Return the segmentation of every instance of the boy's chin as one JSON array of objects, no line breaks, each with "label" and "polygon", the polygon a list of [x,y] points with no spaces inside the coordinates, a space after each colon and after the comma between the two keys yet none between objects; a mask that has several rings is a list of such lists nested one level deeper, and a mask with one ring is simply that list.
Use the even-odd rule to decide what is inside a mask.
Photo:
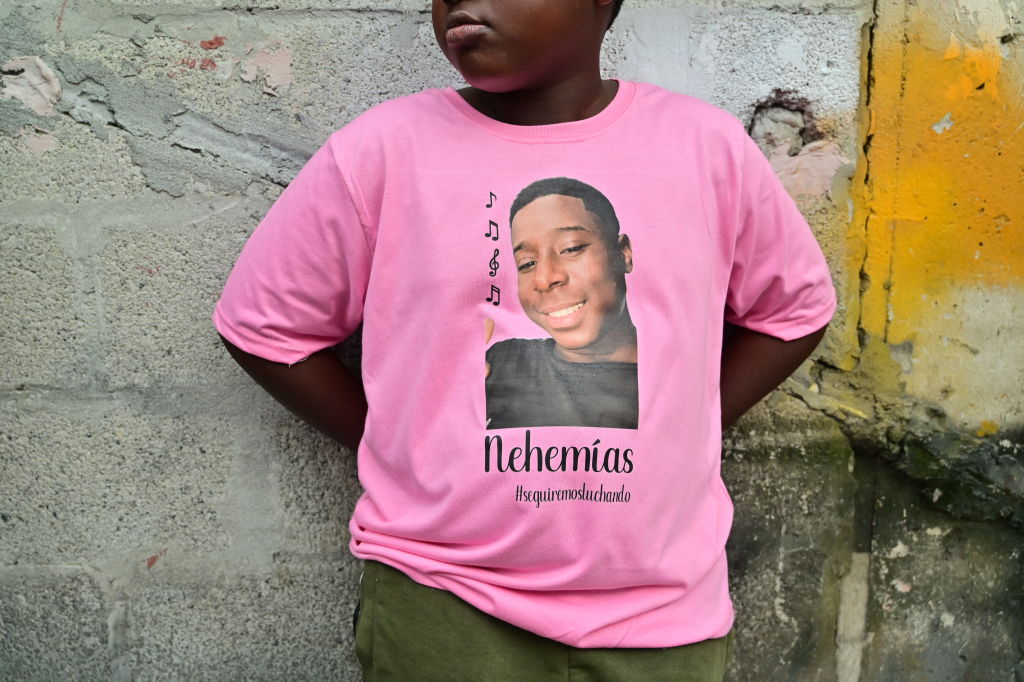
[{"label": "boy's chin", "polygon": [[528,81],[524,79],[506,75],[483,74],[466,71],[460,71],[464,79],[472,88],[486,93],[499,94],[521,90],[530,89]]},{"label": "boy's chin", "polygon": [[556,331],[553,334],[551,330],[545,330],[551,336],[559,350],[568,353],[586,353],[594,344],[594,338],[581,337],[576,335],[560,333]]},{"label": "boy's chin", "polygon": [[506,85],[490,83],[490,82],[467,78],[466,81],[469,86],[478,91],[490,94],[501,94],[515,91],[517,89]]}]

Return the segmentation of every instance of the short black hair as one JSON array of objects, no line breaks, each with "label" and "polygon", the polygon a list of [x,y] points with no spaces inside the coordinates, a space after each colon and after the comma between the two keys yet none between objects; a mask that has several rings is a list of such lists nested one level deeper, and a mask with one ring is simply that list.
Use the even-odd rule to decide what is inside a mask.
[{"label": "short black hair", "polygon": [[615,0],[610,21],[609,22],[609,28],[611,27],[619,13],[624,0]]},{"label": "short black hair", "polygon": [[521,190],[511,205],[509,221],[510,225],[520,210],[537,199],[551,195],[558,195],[581,199],[585,209],[595,217],[602,231],[602,236],[608,244],[613,245],[618,241],[620,225],[612,205],[605,195],[592,186],[576,179],[564,177],[554,177],[536,181]]}]

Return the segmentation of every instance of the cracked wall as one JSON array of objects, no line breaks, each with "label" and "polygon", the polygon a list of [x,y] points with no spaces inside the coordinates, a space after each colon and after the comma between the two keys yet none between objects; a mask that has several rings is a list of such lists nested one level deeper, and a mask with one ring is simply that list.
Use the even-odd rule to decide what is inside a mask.
[{"label": "cracked wall", "polygon": [[847,421],[847,431],[926,486],[926,492],[938,506],[971,518],[1004,518],[1024,527],[1024,345],[1020,342],[1024,329],[1024,203],[1020,199],[1024,184],[1024,70],[1021,66],[1021,6],[1014,0],[975,0],[971,2],[879,2],[871,49],[868,97],[864,110],[864,157],[855,185],[859,211],[850,234],[851,253],[862,262],[844,274],[860,281],[855,301],[857,338],[847,335],[842,363],[856,392],[874,391],[874,424],[854,418]]},{"label": "cracked wall", "polygon": [[[7,360],[0,370],[0,681],[49,679],[60,670],[73,679],[357,679],[349,624],[359,566],[346,555],[347,519],[359,491],[352,455],[313,433],[267,399],[227,358],[208,323],[209,312],[244,240],[282,189],[331,131],[382,99],[459,82],[434,45],[423,2],[408,0],[155,1],[44,0],[0,5],[0,268],[9,323],[0,329]],[[605,46],[607,70],[693,94],[734,112],[746,125],[813,226],[832,267],[841,305],[822,349],[791,380],[726,435],[723,471],[737,507],[728,556],[739,627],[730,679],[1022,679],[1022,537],[1005,522],[1021,523],[1020,333],[1021,45],[1017,0],[962,0],[954,5],[900,0],[629,0]],[[358,363],[358,337],[338,350]]]}]

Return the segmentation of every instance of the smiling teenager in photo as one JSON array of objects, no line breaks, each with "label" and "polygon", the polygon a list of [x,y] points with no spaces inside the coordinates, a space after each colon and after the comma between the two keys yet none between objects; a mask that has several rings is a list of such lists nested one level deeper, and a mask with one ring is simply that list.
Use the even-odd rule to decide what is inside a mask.
[{"label": "smiling teenager in photo", "polygon": [[633,268],[632,248],[628,236],[619,233],[619,223],[612,204],[599,190],[578,180],[564,177],[538,180],[521,191],[510,208],[512,251],[517,271],[519,301],[526,316],[547,334],[547,338],[502,340],[487,350],[488,375],[486,382],[488,428],[561,425],[636,429],[638,420],[637,372],[637,334],[627,306],[625,277]]}]

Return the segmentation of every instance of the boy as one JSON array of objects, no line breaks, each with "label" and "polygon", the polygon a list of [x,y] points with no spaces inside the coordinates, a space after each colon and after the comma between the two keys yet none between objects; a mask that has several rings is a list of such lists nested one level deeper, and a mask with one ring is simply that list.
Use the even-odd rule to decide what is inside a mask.
[{"label": "boy", "polygon": [[510,209],[510,236],[518,279],[517,294],[525,315],[549,336],[542,339],[509,339],[493,344],[487,351],[486,403],[488,429],[556,425],[637,428],[638,414],[636,329],[630,317],[626,299],[626,274],[632,270],[632,249],[627,235],[621,234],[617,217],[608,199],[595,188],[572,178],[548,178],[532,183],[518,194]]},{"label": "boy", "polygon": [[[283,404],[348,447],[357,447],[363,488],[351,524],[353,554],[366,561],[356,648],[368,679],[722,679],[732,624],[724,550],[733,510],[719,475],[721,430],[782,381],[814,349],[835,306],[827,269],[810,231],[739,122],[707,104],[646,85],[600,79],[600,44],[619,4],[616,0],[433,0],[433,23],[440,47],[471,86],[460,91],[434,90],[380,104],[330,137],[276,203],[244,249],[213,317],[234,358]],[[516,191],[538,178],[576,178],[605,194],[630,234],[630,324],[635,326],[639,418],[636,429],[563,425],[487,429],[480,323],[500,338],[529,337],[537,332],[511,291],[519,286],[515,252],[499,236]],[[329,351],[363,320],[362,385]],[[548,254],[576,253],[554,244]]]}]

